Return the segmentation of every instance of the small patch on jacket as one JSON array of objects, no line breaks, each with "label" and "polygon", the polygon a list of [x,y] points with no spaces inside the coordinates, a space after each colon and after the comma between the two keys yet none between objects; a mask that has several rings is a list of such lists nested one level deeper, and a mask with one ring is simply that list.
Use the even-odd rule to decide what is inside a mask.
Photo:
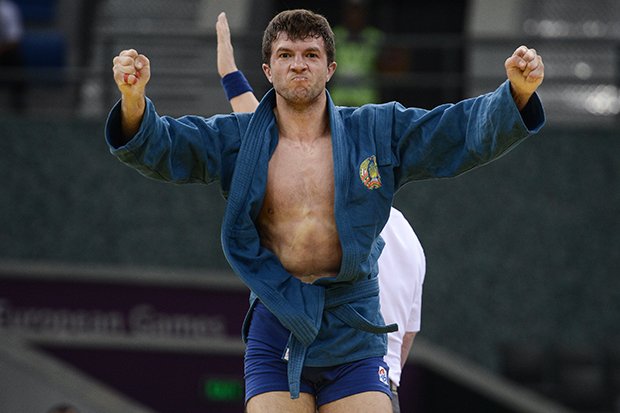
[{"label": "small patch on jacket", "polygon": [[372,155],[364,160],[360,165],[359,172],[360,178],[362,182],[368,189],[372,190],[380,188],[382,186],[381,182],[381,178],[379,172],[375,155]]}]

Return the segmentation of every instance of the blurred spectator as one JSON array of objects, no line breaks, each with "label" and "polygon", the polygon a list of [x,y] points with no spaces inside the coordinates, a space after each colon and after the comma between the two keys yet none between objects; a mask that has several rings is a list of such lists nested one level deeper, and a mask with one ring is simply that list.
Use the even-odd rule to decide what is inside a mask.
[{"label": "blurred spectator", "polygon": [[378,82],[376,78],[378,59],[383,41],[383,33],[377,28],[368,25],[368,0],[343,0],[342,24],[333,28],[337,43],[336,60],[338,64],[338,68],[334,76],[333,83],[329,90],[334,101],[337,105],[354,106],[360,106],[367,103],[379,103],[379,91]]},{"label": "blurred spectator", "polygon": [[0,88],[9,90],[11,102],[11,106],[15,111],[20,112],[24,110],[24,102],[25,82],[19,69],[23,68],[23,60],[20,47],[23,37],[23,32],[22,17],[19,9],[15,3],[11,0],[0,0]]}]

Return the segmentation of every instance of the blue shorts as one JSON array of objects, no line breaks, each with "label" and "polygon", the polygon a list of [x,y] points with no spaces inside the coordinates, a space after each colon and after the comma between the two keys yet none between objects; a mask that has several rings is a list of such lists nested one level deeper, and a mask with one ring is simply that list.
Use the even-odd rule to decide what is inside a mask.
[{"label": "blue shorts", "polygon": [[[277,391],[288,391],[287,364],[283,357],[290,333],[279,321],[260,301],[254,308],[247,338],[247,345],[244,362],[245,386],[245,397],[246,403],[252,397],[262,393]],[[377,391],[382,392],[392,397],[388,376],[388,367],[382,357],[373,357],[341,365],[326,367],[304,367],[302,371],[300,391],[314,395],[318,406],[352,395],[368,391]]]}]

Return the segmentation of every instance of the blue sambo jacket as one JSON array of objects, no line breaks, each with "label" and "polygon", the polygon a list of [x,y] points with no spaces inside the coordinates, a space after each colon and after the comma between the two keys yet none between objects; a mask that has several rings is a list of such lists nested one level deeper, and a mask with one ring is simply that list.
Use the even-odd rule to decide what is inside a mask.
[{"label": "blue sambo jacket", "polygon": [[339,275],[307,284],[290,275],[271,251],[261,246],[255,222],[261,207],[266,186],[268,162],[278,142],[278,131],[273,112],[275,94],[273,90],[267,93],[254,114],[217,115],[209,118],[187,116],[176,119],[159,116],[148,98],[145,114],[138,133],[128,142],[123,141],[120,129],[120,104],[113,107],[106,124],[106,137],[112,153],[122,161],[150,178],[178,183],[219,181],[227,202],[221,236],[224,252],[233,269],[252,291],[249,316],[257,296],[291,333],[287,351],[289,384],[292,397],[298,397],[302,366],[329,366],[386,354],[386,331],[393,331],[397,326],[384,326],[379,309],[377,274],[377,259],[384,244],[379,235],[387,220],[395,191],[412,180],[455,176],[493,160],[542,127],[545,113],[536,94],[520,113],[511,97],[509,83],[505,82],[493,93],[428,110],[406,108],[396,102],[355,108],[334,106],[328,95],[328,107],[332,138],[335,186],[335,217],[343,254]]}]

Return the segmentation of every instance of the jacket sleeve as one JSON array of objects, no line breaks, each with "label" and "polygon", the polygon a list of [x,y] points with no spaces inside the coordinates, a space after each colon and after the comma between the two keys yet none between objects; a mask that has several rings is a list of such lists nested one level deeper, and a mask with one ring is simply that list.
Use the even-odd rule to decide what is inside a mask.
[{"label": "jacket sleeve", "polygon": [[534,94],[525,108],[520,113],[510,93],[510,86],[507,80],[494,92],[452,104],[441,105],[431,110],[404,107],[396,102],[393,106],[392,151],[396,160],[396,181],[398,187],[412,180],[432,178],[453,177],[496,159],[527,137],[539,131],[543,126],[545,119],[543,108],[538,96]]},{"label": "jacket sleeve", "polygon": [[248,124],[235,115],[218,115],[208,118],[196,116],[185,116],[177,119],[157,114],[152,102],[147,98],[144,116],[138,132],[128,141],[124,141],[121,133],[120,102],[113,107],[108,117],[105,128],[105,136],[111,153],[121,161],[149,178],[174,183],[193,183],[198,182],[209,183],[219,179],[229,181],[241,139],[242,124]]}]

